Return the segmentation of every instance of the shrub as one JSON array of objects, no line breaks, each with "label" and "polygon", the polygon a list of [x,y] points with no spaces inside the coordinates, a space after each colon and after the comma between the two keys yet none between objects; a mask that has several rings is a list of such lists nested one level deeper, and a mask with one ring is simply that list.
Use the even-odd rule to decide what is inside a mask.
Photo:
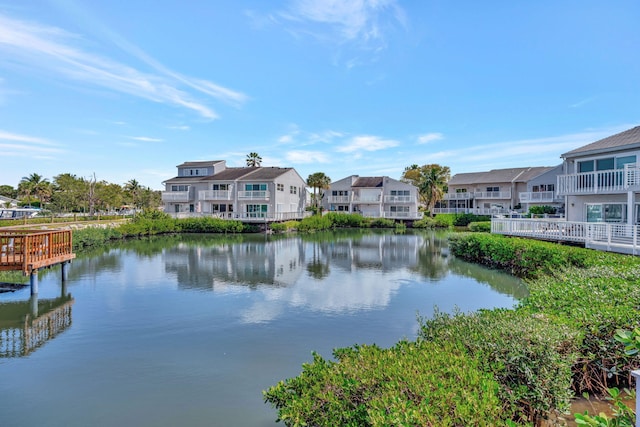
[{"label": "shrub", "polygon": [[277,408],[279,419],[289,426],[299,426],[308,425],[320,427],[349,426],[381,426],[420,425],[457,426],[461,425],[490,426],[506,425],[505,419],[512,417],[510,412],[504,412],[498,396],[498,384],[487,374],[478,369],[479,361],[455,345],[447,342],[439,343],[401,341],[390,349],[382,349],[376,346],[358,346],[335,350],[334,355],[338,362],[327,361],[317,354],[313,355],[313,363],[303,364],[303,372],[297,377],[280,382],[263,393],[265,400]]},{"label": "shrub", "polygon": [[469,213],[462,214],[454,214],[453,225],[458,226],[468,226],[469,223],[474,222],[479,222],[490,221],[490,216],[482,215],[477,215]]},{"label": "shrub", "polygon": [[301,220],[298,225],[298,232],[309,232],[327,230],[332,227],[332,222],[329,217],[318,215],[312,215],[314,216],[307,217]]},{"label": "shrub", "polygon": [[189,233],[240,233],[244,231],[244,227],[241,221],[227,220],[219,218],[209,217],[203,217],[201,218],[190,218],[177,220],[177,231]]},{"label": "shrub", "polygon": [[450,342],[459,342],[480,361],[480,367],[484,372],[491,373],[500,385],[500,397],[505,403],[507,411],[517,411],[518,418],[522,421],[526,420],[537,423],[552,410],[567,410],[572,395],[570,388],[572,379],[571,370],[577,356],[578,333],[569,327],[555,324],[544,316],[533,316],[523,312],[508,310],[486,310],[471,314],[456,314],[452,316],[437,313],[432,320],[421,320],[420,338],[438,345]]},{"label": "shrub", "polygon": [[550,206],[544,205],[542,206],[531,206],[529,209],[529,213],[532,214],[540,215],[547,214],[555,214],[557,210],[554,207]]},{"label": "shrub", "polygon": [[120,239],[123,237],[123,233],[121,232],[120,227],[116,228],[88,227],[86,228],[73,231],[73,250],[76,250],[91,247],[99,246],[111,240]]},{"label": "shrub", "polygon": [[368,223],[362,215],[336,212],[330,212],[325,215],[331,222],[333,228],[350,228],[348,227],[359,228],[368,225]]},{"label": "shrub", "polygon": [[392,220],[385,218],[376,218],[371,221],[370,226],[370,227],[375,228],[394,228],[396,223]]},{"label": "shrub", "polygon": [[480,222],[470,222],[467,227],[472,232],[491,232],[491,221],[484,221]]}]

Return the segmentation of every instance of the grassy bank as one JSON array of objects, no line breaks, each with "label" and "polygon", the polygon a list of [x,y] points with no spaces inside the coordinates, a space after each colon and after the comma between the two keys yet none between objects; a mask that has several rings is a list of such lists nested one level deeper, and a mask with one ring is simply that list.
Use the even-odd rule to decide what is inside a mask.
[{"label": "grassy bank", "polygon": [[[445,426],[468,425],[540,425],[547,416],[567,410],[572,396],[583,392],[604,393],[611,386],[629,386],[633,359],[624,353],[624,347],[613,339],[616,329],[631,329],[640,324],[640,262],[638,258],[522,239],[514,239],[482,233],[453,234],[450,251],[458,257],[510,272],[525,279],[531,295],[514,310],[483,310],[476,313],[436,314],[433,318],[420,320],[419,338],[413,343],[401,343],[390,349],[349,348],[335,350],[335,360],[325,360],[316,355],[313,362],[305,365],[300,376],[282,381],[264,392],[265,400],[278,409],[280,419],[288,426],[311,425],[321,426],[340,425],[366,426],[407,425],[434,425]],[[443,360],[442,350],[449,355],[450,361]]]}]

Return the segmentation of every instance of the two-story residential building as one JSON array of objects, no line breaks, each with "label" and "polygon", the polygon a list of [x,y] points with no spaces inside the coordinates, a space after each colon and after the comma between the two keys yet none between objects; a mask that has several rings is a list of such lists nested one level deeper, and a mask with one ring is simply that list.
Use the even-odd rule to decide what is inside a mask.
[{"label": "two-story residential building", "polygon": [[225,218],[252,221],[299,219],[303,217],[305,213],[307,191],[305,182],[293,168],[267,167],[227,167],[224,160],[188,162],[177,165],[178,175],[164,182],[165,188],[162,197],[165,212],[181,217],[210,215]]},{"label": "two-story residential building", "polygon": [[561,210],[563,200],[555,196],[556,177],[561,170],[560,166],[555,167],[529,167],[498,169],[488,171],[456,174],[448,181],[448,191],[434,209],[434,213],[472,213],[480,215],[505,214],[514,211],[521,211],[525,212],[533,205],[549,205]]},{"label": "two-story residential building", "polygon": [[559,196],[566,197],[567,221],[618,223],[631,225],[640,223],[640,201],[637,196],[640,191],[640,169],[637,161],[640,156],[640,125],[633,128],[572,150],[561,155],[563,162],[563,173],[558,176],[557,192]]},{"label": "two-story residential building", "polygon": [[361,177],[357,175],[352,175],[332,183],[323,200],[323,206],[325,210],[338,212],[357,213],[367,217],[410,220],[422,218],[422,213],[418,211],[418,189],[414,186],[385,176],[373,177]]}]

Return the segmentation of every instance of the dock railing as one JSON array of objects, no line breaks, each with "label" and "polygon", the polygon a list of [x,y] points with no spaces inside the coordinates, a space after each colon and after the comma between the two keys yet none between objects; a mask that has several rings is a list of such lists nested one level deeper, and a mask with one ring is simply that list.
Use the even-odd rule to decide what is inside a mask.
[{"label": "dock railing", "polygon": [[72,250],[72,230],[44,230],[22,229],[1,229],[0,234],[0,271],[16,270],[21,271],[26,275],[37,269],[68,261],[76,257]]}]

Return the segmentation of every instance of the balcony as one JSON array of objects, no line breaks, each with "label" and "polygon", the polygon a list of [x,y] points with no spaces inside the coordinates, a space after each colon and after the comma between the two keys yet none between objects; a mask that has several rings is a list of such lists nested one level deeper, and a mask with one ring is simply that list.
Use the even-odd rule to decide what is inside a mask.
[{"label": "balcony", "polygon": [[407,196],[403,195],[402,196],[396,195],[385,195],[384,198],[384,202],[387,203],[410,203],[414,202],[415,198],[411,196]]},{"label": "balcony", "polygon": [[474,192],[474,198],[479,199],[511,199],[511,191],[495,191],[491,192]]},{"label": "balcony", "polygon": [[354,195],[353,200],[353,202],[360,203],[380,203],[381,199],[381,195],[365,195],[361,196],[357,195]]},{"label": "balcony", "polygon": [[190,195],[190,191],[174,191],[172,192],[163,192],[161,197],[163,202],[174,202],[172,203],[181,202],[187,202],[192,201]]},{"label": "balcony", "polygon": [[519,201],[522,203],[549,203],[560,202],[561,200],[560,198],[555,196],[555,192],[551,191],[544,191],[540,192],[523,192],[519,193]]},{"label": "balcony", "polygon": [[473,197],[474,193],[468,192],[455,192],[453,193],[445,193],[444,196],[444,200],[468,200],[473,199]]},{"label": "balcony", "polygon": [[344,196],[329,196],[328,198],[328,202],[331,203],[337,204],[338,203],[349,203],[350,201],[350,196],[346,195],[342,195]]},{"label": "balcony", "polygon": [[269,200],[270,196],[270,192],[268,191],[239,191],[238,194],[238,199],[251,200]]},{"label": "balcony", "polygon": [[559,175],[558,178],[558,196],[573,195],[607,194],[623,193],[632,189],[637,190],[640,186],[640,168],[634,164],[630,165],[625,165],[624,169],[611,170]]},{"label": "balcony", "polygon": [[201,200],[211,201],[216,200],[232,200],[232,192],[230,191],[210,190],[198,191],[198,199]]}]

